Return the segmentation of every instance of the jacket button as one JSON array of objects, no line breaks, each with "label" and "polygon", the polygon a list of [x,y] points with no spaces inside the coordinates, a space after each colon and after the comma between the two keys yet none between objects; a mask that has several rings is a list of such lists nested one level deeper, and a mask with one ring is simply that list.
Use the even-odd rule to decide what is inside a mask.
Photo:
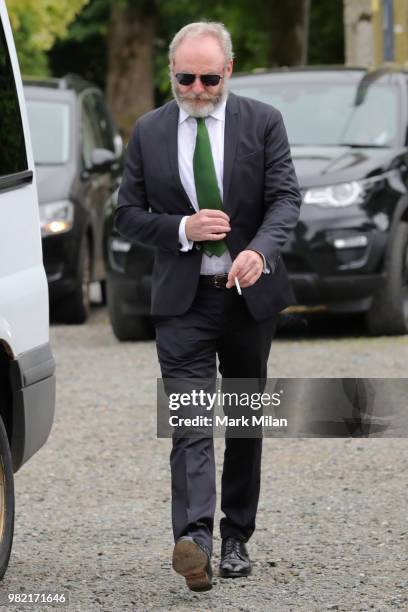
[{"label": "jacket button", "polygon": [[199,249],[200,251],[202,247],[201,244],[196,243],[195,245],[195,249],[199,251]]}]

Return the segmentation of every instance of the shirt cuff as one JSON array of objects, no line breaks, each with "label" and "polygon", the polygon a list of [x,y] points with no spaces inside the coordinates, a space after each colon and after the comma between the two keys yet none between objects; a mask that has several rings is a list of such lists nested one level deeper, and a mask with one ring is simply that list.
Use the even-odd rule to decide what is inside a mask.
[{"label": "shirt cuff", "polygon": [[188,216],[184,216],[181,220],[179,227],[179,239],[180,251],[185,252],[187,252],[192,249],[193,245],[193,241],[187,239],[185,231],[185,225],[188,218]]},{"label": "shirt cuff", "polygon": [[265,274],[270,274],[271,272],[270,268],[267,263],[265,257],[261,252],[257,251],[254,252],[257,252],[262,258],[264,263],[263,272]]}]

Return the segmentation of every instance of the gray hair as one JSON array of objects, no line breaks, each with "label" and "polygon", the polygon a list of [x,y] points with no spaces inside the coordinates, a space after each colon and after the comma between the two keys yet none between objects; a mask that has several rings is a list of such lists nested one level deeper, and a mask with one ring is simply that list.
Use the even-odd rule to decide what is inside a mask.
[{"label": "gray hair", "polygon": [[231,37],[228,31],[222,23],[216,22],[204,22],[196,22],[188,24],[177,32],[171,42],[169,48],[169,65],[171,69],[173,63],[176,50],[182,41],[189,36],[195,37],[204,36],[212,36],[217,39],[224,54],[226,63],[234,58]]}]

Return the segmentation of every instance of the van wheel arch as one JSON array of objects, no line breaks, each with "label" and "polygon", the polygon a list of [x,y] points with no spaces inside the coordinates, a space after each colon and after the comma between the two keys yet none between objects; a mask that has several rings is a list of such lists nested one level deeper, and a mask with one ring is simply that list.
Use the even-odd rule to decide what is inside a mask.
[{"label": "van wheel arch", "polygon": [[10,347],[5,343],[0,340],[0,580],[2,579],[8,566],[12,546],[14,531],[15,500],[14,493],[14,483],[13,466],[11,454],[12,414],[12,390],[10,380]]}]

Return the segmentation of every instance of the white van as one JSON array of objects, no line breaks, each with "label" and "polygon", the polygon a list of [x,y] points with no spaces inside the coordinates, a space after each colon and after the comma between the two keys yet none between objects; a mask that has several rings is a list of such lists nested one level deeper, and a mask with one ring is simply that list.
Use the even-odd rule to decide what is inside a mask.
[{"label": "white van", "polygon": [[1,0],[0,5],[0,266],[0,580],[6,571],[12,546],[14,523],[14,496],[13,475],[46,441],[53,422],[55,402],[55,363],[49,342],[48,288],[42,257],[39,213],[32,152],[20,72],[5,3]]}]

